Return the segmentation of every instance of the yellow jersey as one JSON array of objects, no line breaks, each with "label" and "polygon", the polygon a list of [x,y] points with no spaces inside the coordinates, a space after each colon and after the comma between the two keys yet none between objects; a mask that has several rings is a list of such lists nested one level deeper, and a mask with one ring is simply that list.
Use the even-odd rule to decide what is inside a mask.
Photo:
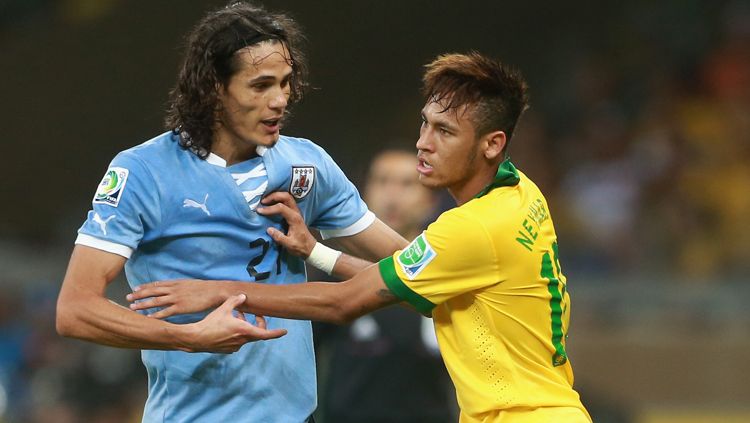
[{"label": "yellow jersey", "polygon": [[398,297],[423,313],[432,315],[442,355],[455,386],[461,413],[460,422],[557,422],[591,422],[590,418],[573,386],[573,372],[565,349],[570,310],[570,300],[558,258],[556,236],[546,200],[536,185],[507,160],[501,164],[493,183],[475,198],[463,205],[445,212],[406,248],[379,262],[380,273],[389,289]]}]

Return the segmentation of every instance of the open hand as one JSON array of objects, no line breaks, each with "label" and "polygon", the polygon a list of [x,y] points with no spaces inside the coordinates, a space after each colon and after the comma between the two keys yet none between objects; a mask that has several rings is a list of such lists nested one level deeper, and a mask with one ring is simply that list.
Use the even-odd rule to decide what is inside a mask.
[{"label": "open hand", "polygon": [[188,350],[192,352],[207,352],[230,353],[238,351],[243,345],[249,342],[279,338],[288,332],[284,329],[267,329],[265,319],[261,316],[256,316],[256,325],[247,322],[243,313],[238,311],[235,317],[235,308],[245,302],[246,298],[245,294],[232,295],[220,306],[201,321],[187,325],[189,330]]},{"label": "open hand", "polygon": [[273,239],[277,243],[283,247],[292,254],[306,259],[312,251],[317,241],[312,235],[306,225],[294,198],[288,192],[274,192],[263,198],[261,202],[264,206],[255,209],[259,214],[266,215],[273,215],[280,214],[285,220],[288,226],[288,230],[286,234],[274,228],[268,228],[267,232]]},{"label": "open hand", "polygon": [[135,288],[134,292],[125,296],[130,303],[130,310],[145,310],[157,307],[164,307],[163,309],[147,315],[149,316],[162,319],[177,314],[193,313],[211,309],[220,305],[230,295],[226,292],[224,283],[215,281],[186,280],[158,281],[141,285]]}]

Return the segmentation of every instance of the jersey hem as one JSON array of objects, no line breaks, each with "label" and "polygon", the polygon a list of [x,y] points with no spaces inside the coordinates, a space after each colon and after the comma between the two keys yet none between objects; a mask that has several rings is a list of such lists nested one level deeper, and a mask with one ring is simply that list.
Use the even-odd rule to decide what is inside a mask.
[{"label": "jersey hem", "polygon": [[414,291],[403,282],[398,275],[395,269],[395,263],[392,256],[381,260],[378,264],[381,276],[389,290],[397,297],[402,300],[407,302],[413,306],[421,313],[426,315],[430,314],[435,305],[431,302]]},{"label": "jersey hem", "polygon": [[328,239],[354,235],[359,233],[368,228],[375,220],[375,214],[368,210],[364,215],[353,224],[345,228],[337,229],[319,229],[323,241]]},{"label": "jersey hem", "polygon": [[129,247],[109,241],[102,240],[86,234],[79,233],[74,243],[76,244],[83,245],[93,248],[119,255],[127,259],[131,257],[133,249]]}]

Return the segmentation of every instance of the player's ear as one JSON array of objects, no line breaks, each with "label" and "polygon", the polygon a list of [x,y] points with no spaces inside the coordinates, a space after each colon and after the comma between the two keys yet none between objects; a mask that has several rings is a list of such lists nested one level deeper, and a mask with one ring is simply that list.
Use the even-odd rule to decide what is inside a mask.
[{"label": "player's ear", "polygon": [[215,86],[217,95],[216,100],[215,108],[214,112],[217,113],[222,109],[225,103],[227,95],[227,86],[221,82],[217,82]]},{"label": "player's ear", "polygon": [[226,95],[226,88],[225,84],[221,83],[222,82],[217,82],[215,85],[216,92],[220,98]]},{"label": "player's ear", "polygon": [[505,147],[507,141],[506,134],[502,131],[494,131],[489,133],[484,136],[484,154],[485,158],[491,161],[496,159],[501,156]]}]

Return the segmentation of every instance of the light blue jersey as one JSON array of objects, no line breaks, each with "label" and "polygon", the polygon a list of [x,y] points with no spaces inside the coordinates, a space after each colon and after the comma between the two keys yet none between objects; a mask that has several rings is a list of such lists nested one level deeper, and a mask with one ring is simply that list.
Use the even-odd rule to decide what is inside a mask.
[{"label": "light blue jersey", "polygon": [[[282,136],[273,148],[258,148],[260,156],[228,167],[221,158],[212,154],[206,161],[179,146],[176,135],[168,132],[145,143],[118,154],[112,162],[94,197],[93,206],[75,242],[129,258],[124,268],[131,288],[152,281],[185,278],[220,280],[254,281],[272,284],[299,283],[305,281],[304,261],[281,250],[265,232],[268,227],[282,228],[282,219],[260,216],[254,210],[263,195],[276,191],[288,191],[293,194],[308,225],[318,228],[325,237],[353,235],[368,227],[374,219],[352,184],[330,157],[319,147],[307,140]],[[267,318],[268,328],[286,328],[289,334],[278,339],[246,344],[235,354],[189,353],[177,351],[144,350],[141,355],[149,377],[149,394],[144,413],[144,422],[304,422],[316,407],[315,364],[310,323],[306,321]],[[202,313],[170,317],[173,323],[195,322],[206,315]]]}]

